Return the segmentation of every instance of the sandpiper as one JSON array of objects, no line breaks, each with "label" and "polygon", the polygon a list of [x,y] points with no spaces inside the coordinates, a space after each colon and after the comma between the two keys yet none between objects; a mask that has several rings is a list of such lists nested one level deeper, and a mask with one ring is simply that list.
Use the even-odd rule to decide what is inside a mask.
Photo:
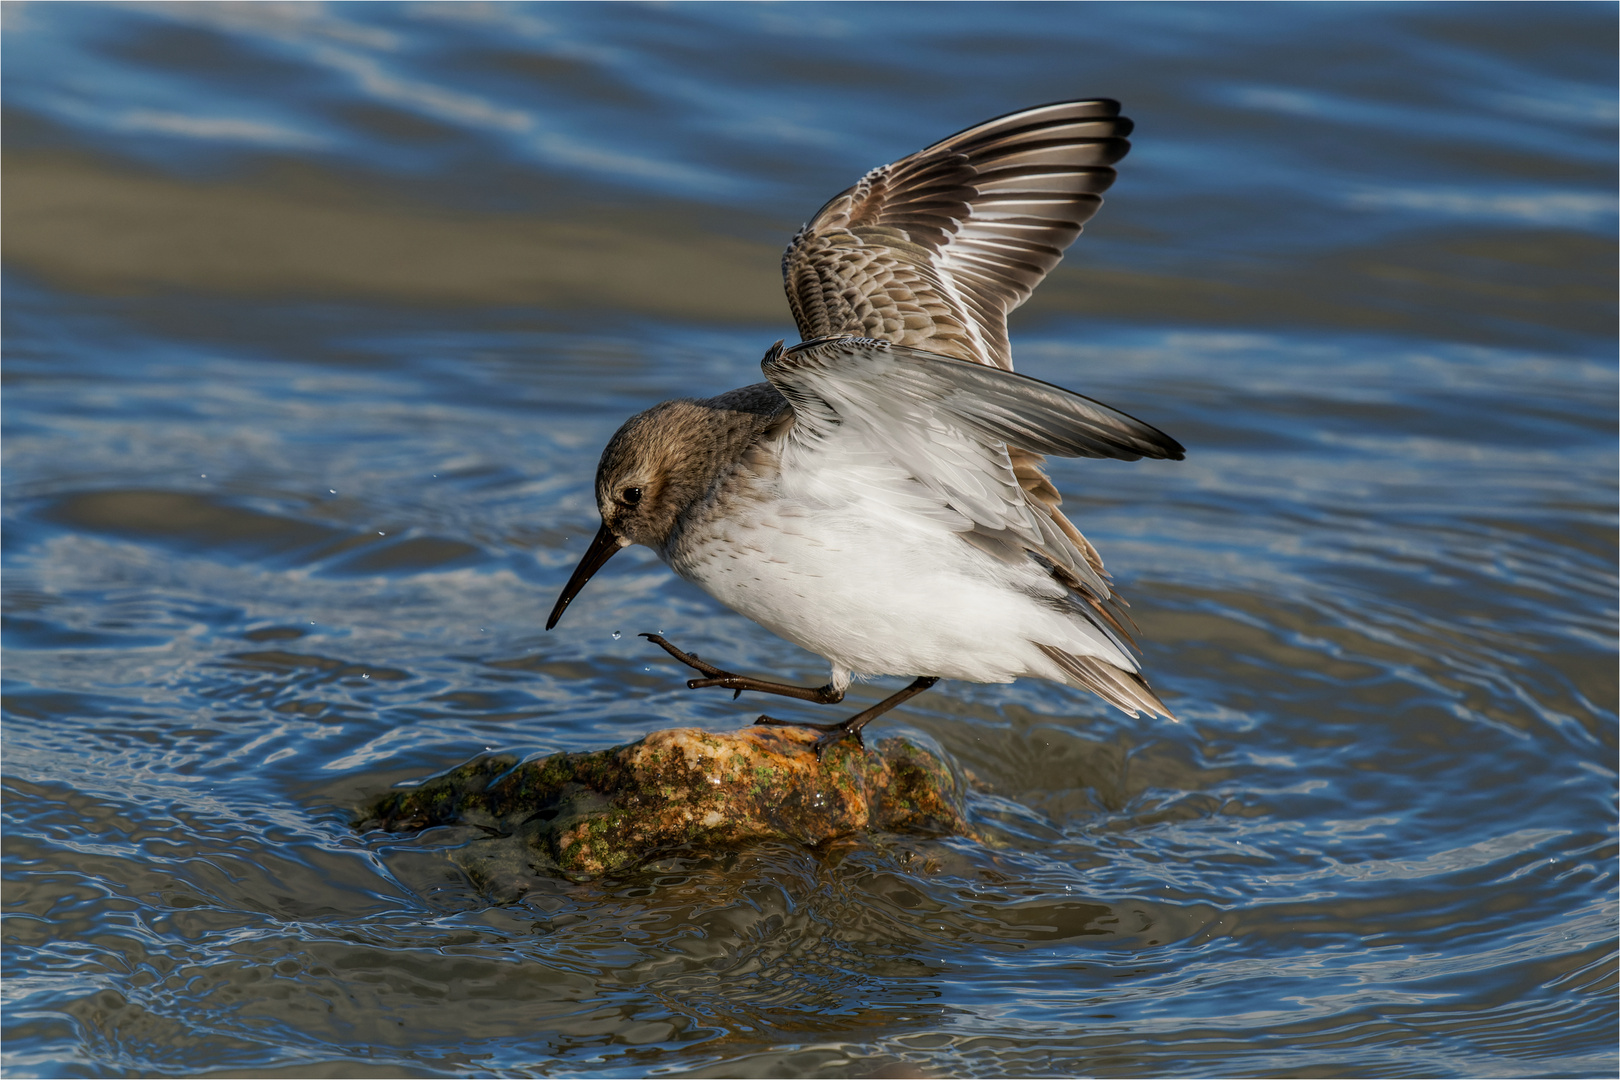
[{"label": "sandpiper", "polygon": [[1184,448],[1157,429],[1092,399],[1013,373],[1005,318],[1061,259],[1114,179],[1132,127],[1115,101],[1099,99],[1048,104],[989,120],[871,173],[826,204],[792,239],[782,261],[787,297],[803,341],[772,346],[761,363],[767,381],[706,399],[666,401],[626,421],[601,454],[594,490],[603,524],[555,603],[548,631],[593,574],[624,546],[644,543],[678,574],[758,624],[830,661],[829,681],[814,688],[752,678],[721,669],[653,634],[643,634],[700,675],[686,685],[756,691],[822,703],[841,702],[854,674],[912,676],[910,685],[846,721],[818,725],[817,753],[943,678],[996,683],[1031,675],[1091,690],[1129,714],[1171,715],[1140,674],[1121,604],[1095,549],[1059,510],[1060,496],[1041,468],[1043,455],[1181,459]]}]

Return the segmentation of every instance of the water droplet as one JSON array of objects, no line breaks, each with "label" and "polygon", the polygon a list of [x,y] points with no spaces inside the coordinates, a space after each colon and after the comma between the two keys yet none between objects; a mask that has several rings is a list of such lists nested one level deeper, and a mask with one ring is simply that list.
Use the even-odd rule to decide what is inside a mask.
[{"label": "water droplet", "polygon": [[622,637],[622,632],[617,630],[612,633],[612,637],[614,640],[618,640]]}]

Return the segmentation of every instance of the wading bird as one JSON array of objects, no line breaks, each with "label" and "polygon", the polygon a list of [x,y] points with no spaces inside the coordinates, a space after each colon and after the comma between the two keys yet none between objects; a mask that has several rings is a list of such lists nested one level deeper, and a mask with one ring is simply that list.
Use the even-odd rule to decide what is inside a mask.
[{"label": "wading bird", "polygon": [[1101,99],[1048,104],[987,121],[869,174],[825,205],[794,237],[782,258],[786,293],[803,341],[771,347],[761,362],[766,381],[705,399],[666,401],[626,421],[601,454],[594,490],[603,524],[555,603],[549,630],[589,579],[622,547],[644,543],[678,574],[760,625],[830,661],[829,681],[812,689],[723,671],[654,634],[643,635],[701,675],[687,686],[756,691],[827,704],[841,702],[853,674],[913,676],[909,686],[845,721],[818,725],[817,752],[944,678],[998,683],[1030,675],[1088,689],[1128,713],[1171,714],[1141,676],[1121,607],[1097,552],[1059,509],[1060,497],[1041,467],[1044,456],[1182,459],[1183,447],[1157,429],[1094,400],[1012,372],[1006,318],[1059,261],[1114,179],[1132,127],[1115,102]]}]

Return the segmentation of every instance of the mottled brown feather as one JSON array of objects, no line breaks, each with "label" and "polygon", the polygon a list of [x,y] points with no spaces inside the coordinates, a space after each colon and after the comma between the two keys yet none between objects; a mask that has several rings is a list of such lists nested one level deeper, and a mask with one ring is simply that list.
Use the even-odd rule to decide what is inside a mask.
[{"label": "mottled brown feather", "polygon": [[897,162],[875,169],[828,203],[797,234],[783,256],[783,277],[790,305],[803,339],[842,335],[878,338],[967,360],[1012,368],[1005,320],[1061,258],[1098,206],[1116,174],[1112,166],[1128,152],[1131,123],[1111,100],[1093,100],[1041,106],[980,124]]},{"label": "mottled brown feather", "polygon": [[[1013,369],[1006,320],[1061,259],[1117,175],[1112,166],[1127,154],[1132,126],[1113,101],[1098,99],[1037,107],[987,121],[869,174],[827,203],[795,236],[783,255],[784,288],[803,340],[846,335],[874,338],[1009,370]],[[1052,572],[1126,642],[1133,645],[1125,602],[1111,586],[1099,554],[1060,510],[1061,496],[1042,469],[1043,456],[1009,445],[1008,452],[1016,481],[1101,580],[1102,595],[1057,564]],[[1135,707],[1170,715],[1139,676],[1097,661],[1063,655],[1060,665],[1074,680],[1134,714]],[[968,537],[991,552],[1006,544],[1000,536]]]}]

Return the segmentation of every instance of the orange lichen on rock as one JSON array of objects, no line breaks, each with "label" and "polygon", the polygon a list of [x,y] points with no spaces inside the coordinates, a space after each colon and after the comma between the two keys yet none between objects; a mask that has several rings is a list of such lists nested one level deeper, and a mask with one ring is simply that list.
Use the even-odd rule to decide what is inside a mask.
[{"label": "orange lichen on rock", "polygon": [[943,757],[896,737],[865,750],[848,740],[831,746],[819,759],[813,750],[816,732],[792,727],[751,727],[729,735],[693,729],[665,729],[629,745],[588,753],[558,754],[524,763],[507,754],[478,759],[420,785],[388,793],[363,812],[358,826],[398,831],[453,824],[475,825],[503,838],[521,836],[535,856],[534,870],[592,876],[624,868],[672,849],[719,850],[762,839],[784,839],[812,845],[865,830],[972,835],[963,813],[961,784]]}]

